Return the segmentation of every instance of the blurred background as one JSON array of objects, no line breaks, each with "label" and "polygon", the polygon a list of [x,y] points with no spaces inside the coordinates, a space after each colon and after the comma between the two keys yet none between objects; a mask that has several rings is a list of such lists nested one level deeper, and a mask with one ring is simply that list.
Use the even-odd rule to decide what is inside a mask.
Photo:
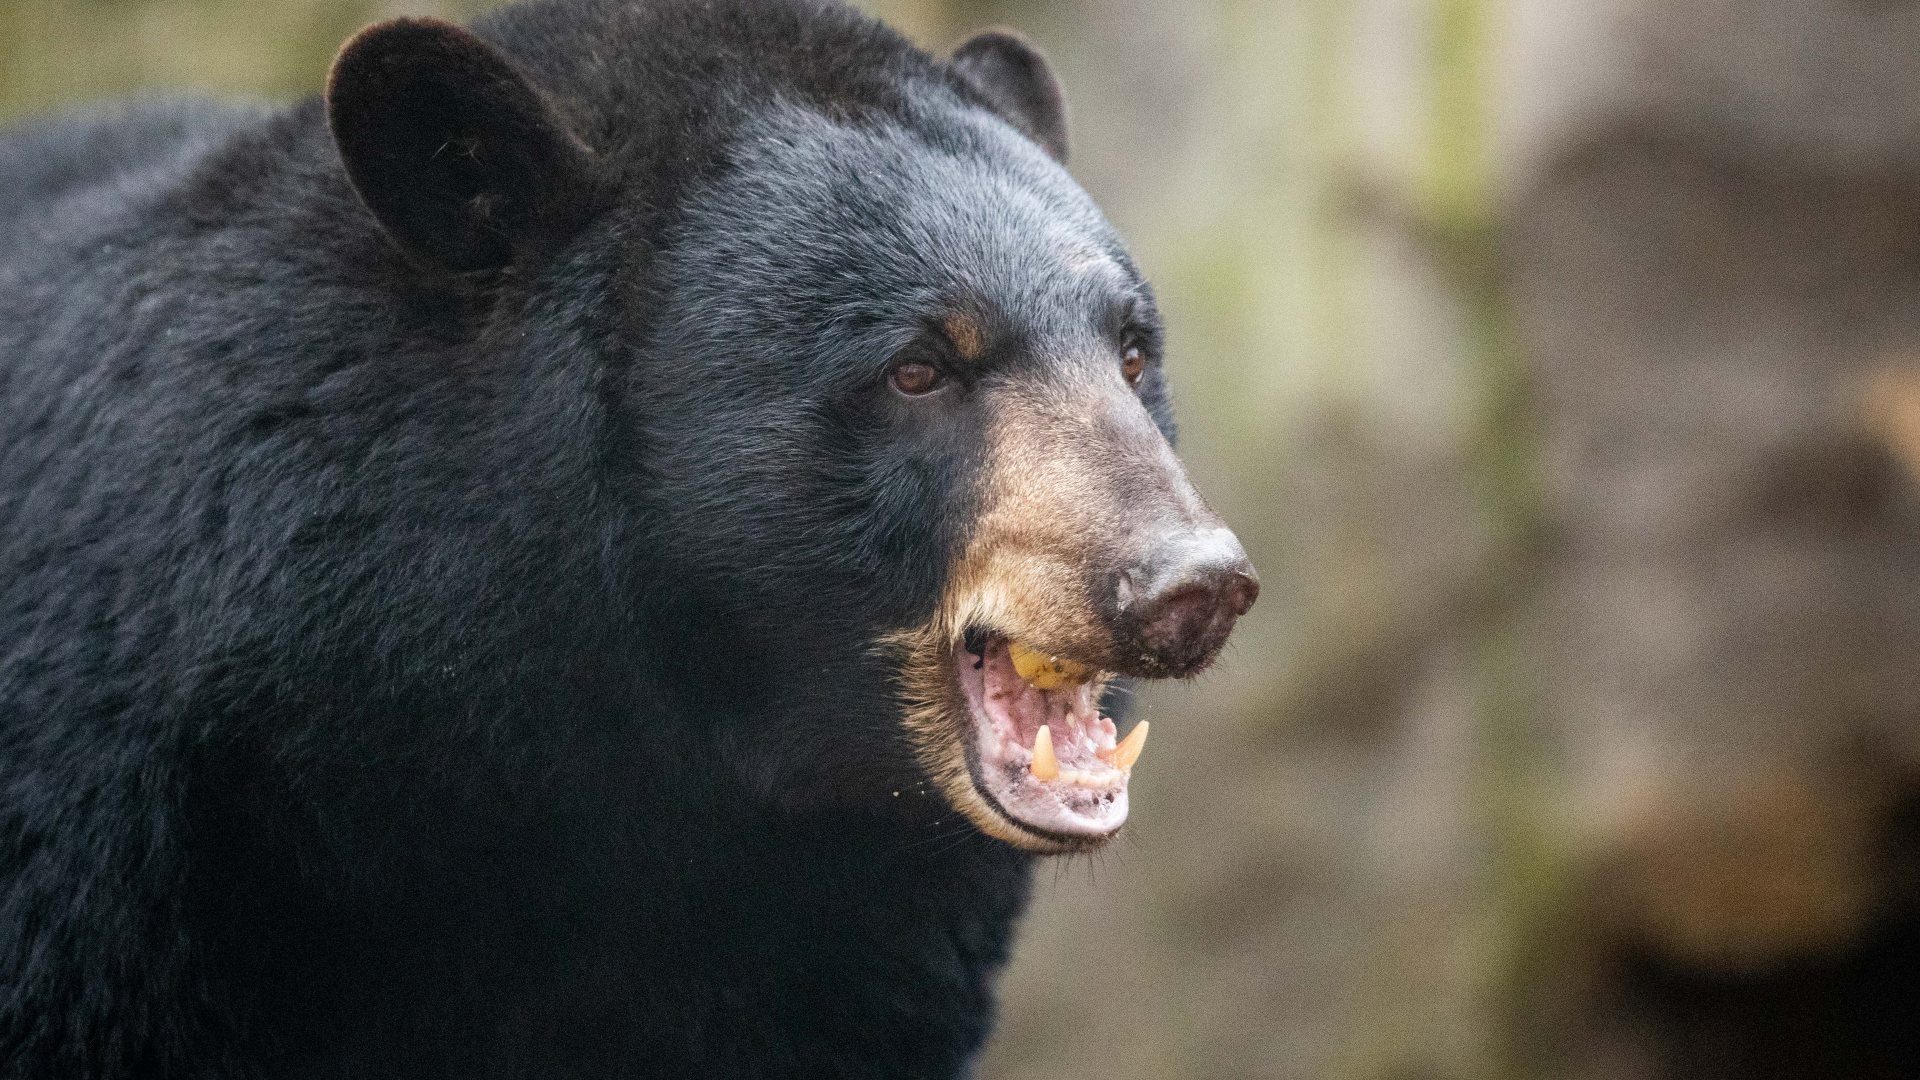
[{"label": "blurred background", "polygon": [[[1212,673],[1141,697],[1157,734],[1135,782],[1134,824],[1115,851],[1045,866],[980,1077],[1432,1079],[1920,1076],[1920,282],[1920,4],[1867,0],[863,0],[925,47],[943,51],[986,23],[1017,25],[1053,56],[1075,110],[1073,171],[1131,239],[1170,320],[1185,458],[1260,566],[1265,595]],[[288,99],[316,91],[337,44],[363,23],[402,12],[464,17],[487,5],[463,0],[0,0],[0,122],[102,98],[175,90]]]}]

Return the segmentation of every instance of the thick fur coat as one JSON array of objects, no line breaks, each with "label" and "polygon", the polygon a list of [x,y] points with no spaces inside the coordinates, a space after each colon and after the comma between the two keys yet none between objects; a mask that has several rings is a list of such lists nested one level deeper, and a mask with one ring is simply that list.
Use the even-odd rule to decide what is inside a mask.
[{"label": "thick fur coat", "polygon": [[969,825],[935,788],[900,725],[898,673],[879,642],[932,616],[970,518],[981,435],[961,418],[905,425],[883,372],[959,291],[1037,365],[1072,351],[1029,346],[1082,333],[1048,260],[1066,243],[1112,258],[1152,355],[1138,398],[1167,431],[1151,302],[1110,228],[1063,171],[1059,104],[1010,45],[937,62],[870,19],[829,0],[581,1],[510,8],[466,32],[406,23],[348,46],[327,96],[275,111],[164,102],[53,120],[0,137],[0,523],[0,1077],[954,1077],[981,1044],[1034,856]]}]

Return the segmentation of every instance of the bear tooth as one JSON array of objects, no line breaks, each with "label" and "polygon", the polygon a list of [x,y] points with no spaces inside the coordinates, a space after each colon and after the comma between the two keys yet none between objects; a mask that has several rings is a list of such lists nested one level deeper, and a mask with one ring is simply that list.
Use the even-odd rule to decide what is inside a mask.
[{"label": "bear tooth", "polygon": [[1149,726],[1147,721],[1142,719],[1114,751],[1114,764],[1123,771],[1130,771],[1139,758],[1147,738]]},{"label": "bear tooth", "polygon": [[1034,749],[1034,757],[1030,767],[1033,775],[1044,783],[1055,780],[1060,774],[1060,769],[1053,750],[1050,728],[1043,724],[1037,731]]},{"label": "bear tooth", "polygon": [[1039,690],[1052,690],[1083,683],[1092,676],[1092,669],[1057,656],[1040,653],[1016,641],[1008,641],[1009,656],[1019,676]]}]

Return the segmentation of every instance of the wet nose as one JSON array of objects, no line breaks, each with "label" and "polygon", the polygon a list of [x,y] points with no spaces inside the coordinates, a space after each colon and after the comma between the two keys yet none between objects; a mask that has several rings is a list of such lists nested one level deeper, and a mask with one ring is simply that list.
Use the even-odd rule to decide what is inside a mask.
[{"label": "wet nose", "polygon": [[1142,661],[1170,676],[1185,676],[1203,669],[1220,650],[1239,616],[1246,614],[1257,598],[1260,584],[1246,553],[1231,530],[1218,528],[1161,539],[1145,561],[1121,574],[1116,595],[1122,619],[1142,654]]}]

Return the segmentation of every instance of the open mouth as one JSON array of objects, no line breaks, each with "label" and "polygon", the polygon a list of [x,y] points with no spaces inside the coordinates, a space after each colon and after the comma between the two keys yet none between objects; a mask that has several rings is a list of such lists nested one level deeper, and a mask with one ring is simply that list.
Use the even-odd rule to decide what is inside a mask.
[{"label": "open mouth", "polygon": [[980,795],[1010,822],[1046,841],[1069,846],[1096,843],[1112,835],[1127,820],[1127,779],[1144,746],[1148,726],[1143,720],[1121,741],[1112,720],[1098,714],[1098,702],[1107,677],[1073,662],[1034,651],[1003,636],[973,633],[953,653],[953,664],[970,723],[967,758],[973,784]]}]

